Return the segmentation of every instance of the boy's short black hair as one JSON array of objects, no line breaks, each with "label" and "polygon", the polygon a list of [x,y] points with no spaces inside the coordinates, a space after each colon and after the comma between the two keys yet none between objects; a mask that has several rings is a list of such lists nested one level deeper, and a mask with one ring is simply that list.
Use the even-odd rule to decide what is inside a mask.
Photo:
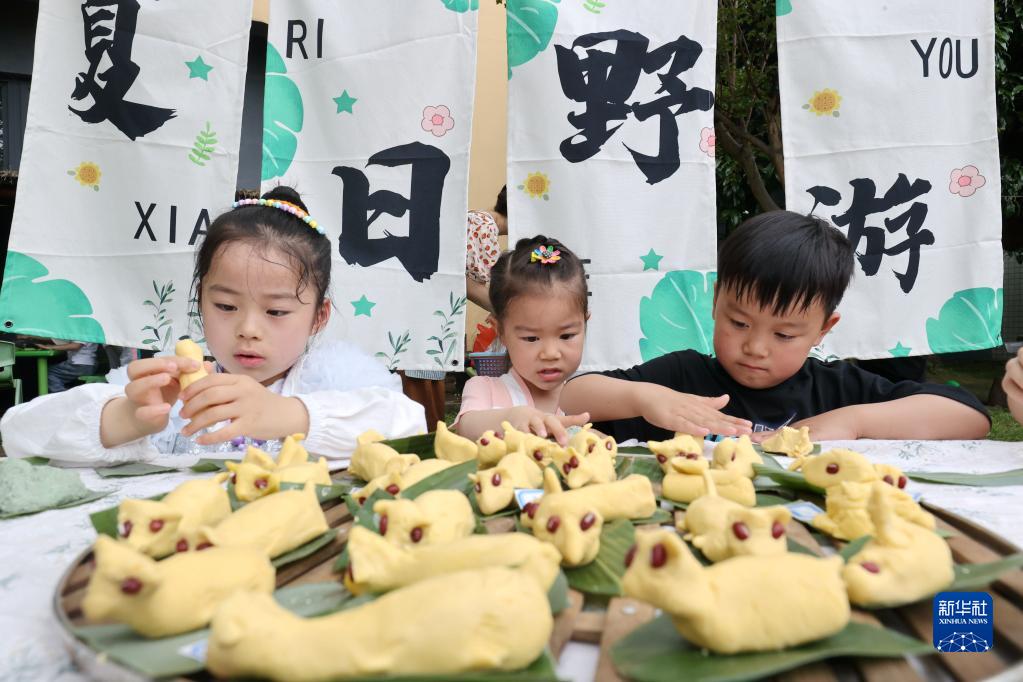
[{"label": "boy's short black hair", "polygon": [[854,250],[846,236],[824,219],[784,210],[760,214],[745,221],[721,244],[718,255],[717,286],[732,291],[739,300],[748,300],[779,315],[791,310],[805,311],[817,300],[823,305],[826,320],[838,306],[850,281],[854,266]]}]

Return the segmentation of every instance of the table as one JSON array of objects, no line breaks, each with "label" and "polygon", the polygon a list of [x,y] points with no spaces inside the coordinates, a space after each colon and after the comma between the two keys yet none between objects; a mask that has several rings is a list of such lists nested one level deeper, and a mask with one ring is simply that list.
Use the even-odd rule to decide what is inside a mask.
[{"label": "table", "polygon": [[48,365],[49,359],[57,355],[58,351],[34,348],[17,348],[15,352],[15,358],[36,358],[37,364],[37,373],[38,395],[46,395],[48,392]]},{"label": "table", "polygon": [[[90,469],[79,469],[84,483],[94,490],[111,490],[109,497],[78,507],[0,521],[0,633],[0,680],[56,680],[74,682],[87,679],[75,670],[61,643],[58,625],[52,614],[54,593],[61,574],[95,537],[87,514],[118,504],[125,498],[153,496],[199,475],[188,471],[131,478],[103,479]],[[972,473],[988,473],[1023,467],[1023,443],[1005,443],[990,441],[859,441],[823,443],[823,448],[848,447],[863,453],[875,462],[891,463],[905,470],[949,471]],[[910,482],[910,489],[921,492],[925,500],[984,526],[1018,546],[1023,546],[1023,524],[1018,523],[1023,507],[1023,486],[980,488]],[[557,671],[562,678],[579,681],[591,680],[596,667],[597,646],[572,642],[564,650]],[[194,455],[166,456],[158,463],[185,468],[195,460]]]}]

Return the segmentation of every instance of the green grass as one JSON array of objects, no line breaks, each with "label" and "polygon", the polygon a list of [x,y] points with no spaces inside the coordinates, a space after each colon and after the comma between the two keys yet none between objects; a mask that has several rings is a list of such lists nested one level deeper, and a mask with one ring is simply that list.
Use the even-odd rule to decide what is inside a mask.
[{"label": "green grass", "polygon": [[988,439],[1000,441],[1023,441],[1023,425],[1020,425],[1005,408],[997,407],[988,407],[992,418],[992,428],[990,433]]}]

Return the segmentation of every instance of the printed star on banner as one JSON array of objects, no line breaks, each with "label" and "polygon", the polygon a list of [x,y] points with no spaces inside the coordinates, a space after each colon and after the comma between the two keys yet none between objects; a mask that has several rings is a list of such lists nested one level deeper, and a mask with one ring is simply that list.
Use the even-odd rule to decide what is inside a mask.
[{"label": "printed star on banner", "polygon": [[189,78],[200,78],[205,81],[208,81],[208,75],[211,70],[213,70],[213,66],[206,65],[201,56],[197,56],[196,59],[190,62],[186,61],[185,64],[189,69]]},{"label": "printed star on banner", "polygon": [[345,112],[353,114],[353,106],[358,100],[355,98],[350,96],[347,90],[343,90],[341,95],[333,99],[333,100],[337,106],[337,112],[339,114]]},{"label": "printed star on banner", "polygon": [[911,348],[902,346],[901,341],[896,344],[896,346],[891,349],[888,349],[888,352],[894,357],[906,357],[910,355]]},{"label": "printed star on banner", "polygon": [[371,312],[376,303],[368,300],[364,294],[360,298],[360,299],[350,302],[353,306],[355,311],[354,316],[364,315],[371,318]]},{"label": "printed star on banner", "polygon": [[663,256],[658,254],[651,248],[646,256],[640,256],[640,257],[644,264],[643,271],[650,270],[659,270],[659,264]]}]

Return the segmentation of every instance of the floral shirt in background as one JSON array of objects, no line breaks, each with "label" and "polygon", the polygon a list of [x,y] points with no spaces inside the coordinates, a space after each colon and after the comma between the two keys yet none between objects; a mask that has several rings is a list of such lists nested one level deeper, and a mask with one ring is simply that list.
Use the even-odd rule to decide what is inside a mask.
[{"label": "floral shirt in background", "polygon": [[499,230],[494,218],[488,213],[480,211],[469,211],[467,217],[467,236],[466,275],[476,281],[482,283],[489,283],[491,269],[500,255]]}]

